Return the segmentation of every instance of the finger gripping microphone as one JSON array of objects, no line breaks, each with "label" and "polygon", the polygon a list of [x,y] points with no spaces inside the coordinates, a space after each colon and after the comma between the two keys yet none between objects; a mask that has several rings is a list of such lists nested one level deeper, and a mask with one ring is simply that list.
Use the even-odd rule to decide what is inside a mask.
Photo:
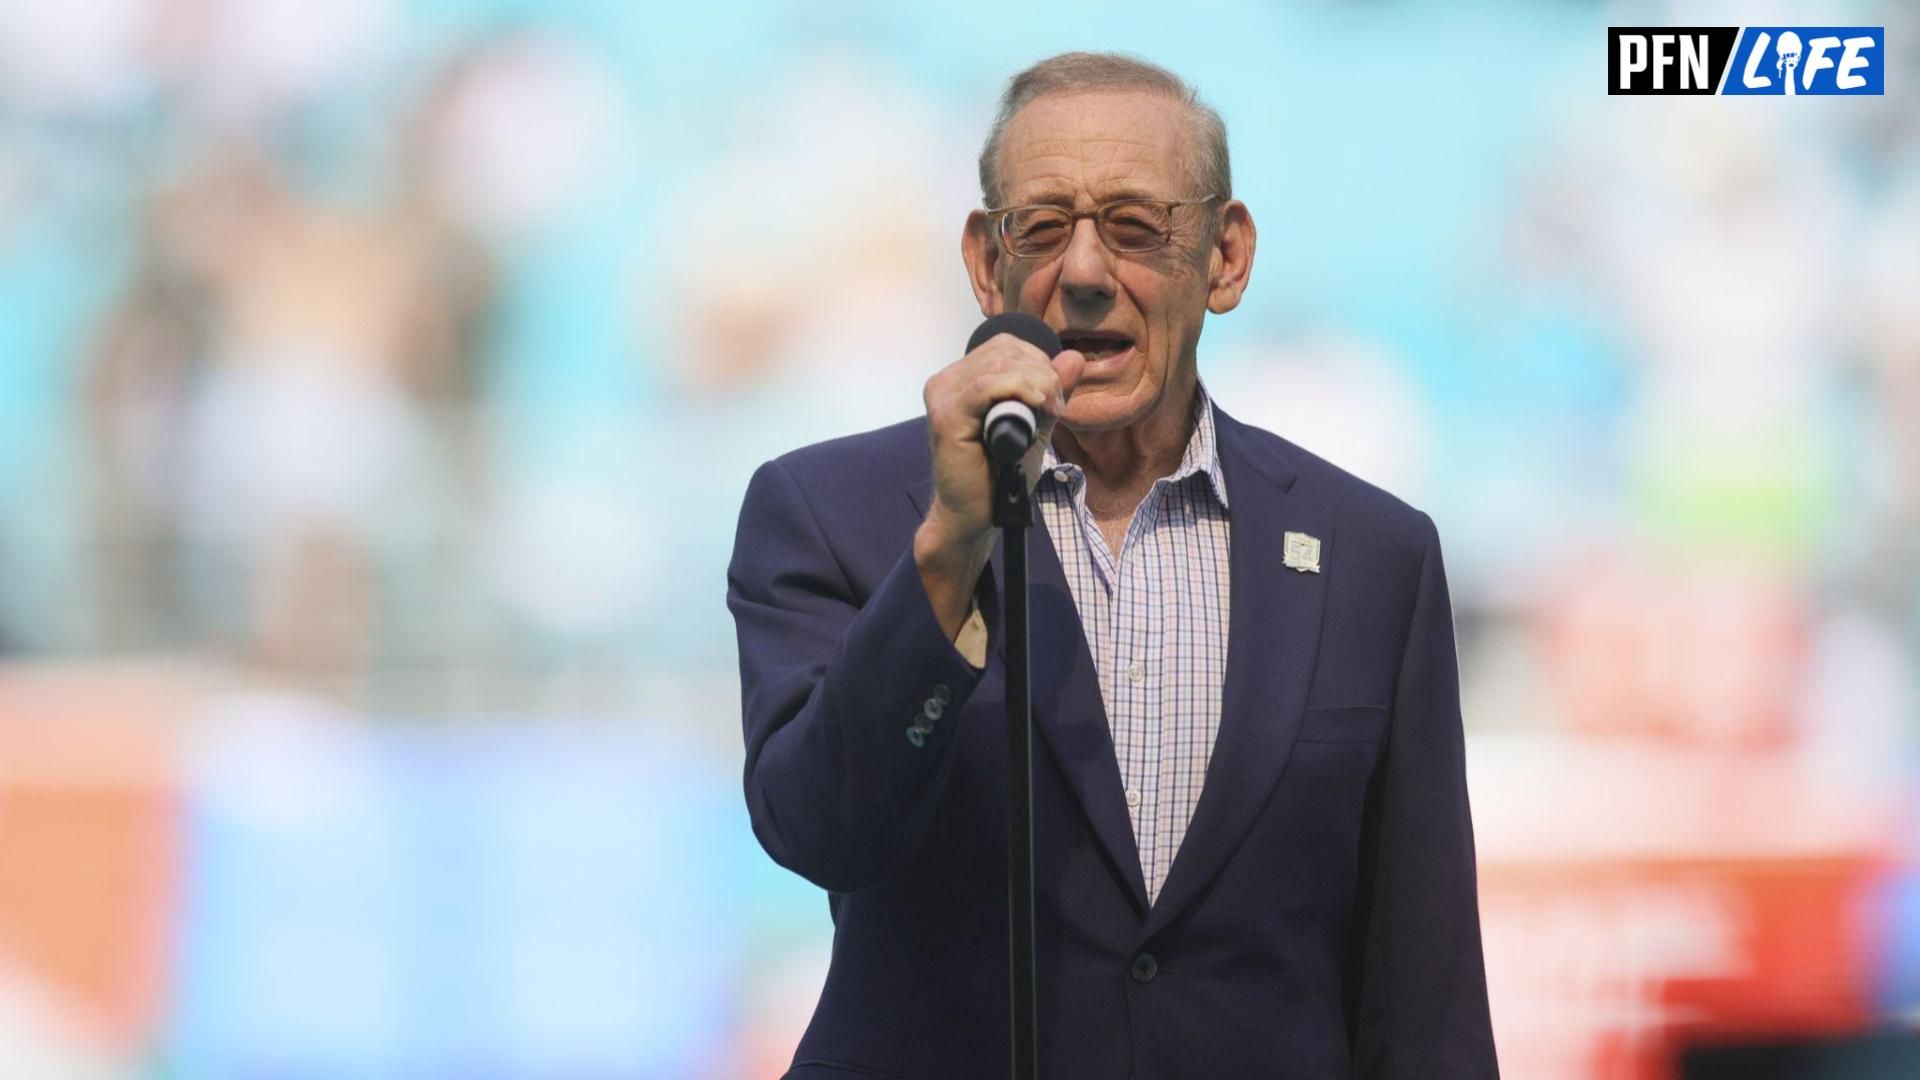
[{"label": "finger gripping microphone", "polygon": [[[982,437],[989,459],[997,464],[1007,464],[1019,460],[1031,447],[1037,426],[1033,412],[1022,400],[1012,399],[996,402],[984,416]],[[970,353],[998,334],[1006,333],[1037,347],[1050,359],[1062,351],[1062,343],[1054,330],[1037,317],[1023,312],[1007,312],[987,318],[969,338],[966,351]]]}]

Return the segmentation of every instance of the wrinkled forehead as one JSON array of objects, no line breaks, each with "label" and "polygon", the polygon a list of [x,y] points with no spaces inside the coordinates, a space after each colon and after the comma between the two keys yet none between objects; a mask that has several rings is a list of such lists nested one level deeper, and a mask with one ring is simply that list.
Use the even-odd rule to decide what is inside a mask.
[{"label": "wrinkled forehead", "polygon": [[1132,196],[1181,199],[1194,193],[1190,166],[1195,135],[1183,103],[1156,93],[1099,91],[1045,95],[1023,106],[1008,123],[1000,149],[999,172],[1002,189],[1010,205],[1040,202],[1083,203]]}]

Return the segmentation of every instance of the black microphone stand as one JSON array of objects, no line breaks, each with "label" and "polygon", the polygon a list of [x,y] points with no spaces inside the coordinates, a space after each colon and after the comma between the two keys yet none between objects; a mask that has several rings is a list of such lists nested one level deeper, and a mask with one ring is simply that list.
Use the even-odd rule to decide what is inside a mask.
[{"label": "black microphone stand", "polygon": [[1002,605],[1006,638],[1006,699],[1008,750],[1009,833],[1008,860],[1012,1027],[1012,1075],[1015,1080],[1038,1080],[1032,801],[1032,737],[1030,692],[1029,603],[1027,532],[1033,521],[1031,497],[1018,456],[1011,462],[995,464],[993,524],[1003,529],[1005,579]]}]

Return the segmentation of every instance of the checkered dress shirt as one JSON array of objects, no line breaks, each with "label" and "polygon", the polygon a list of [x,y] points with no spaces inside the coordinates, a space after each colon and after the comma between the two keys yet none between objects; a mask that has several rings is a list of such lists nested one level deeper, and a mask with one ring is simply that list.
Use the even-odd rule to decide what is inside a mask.
[{"label": "checkered dress shirt", "polygon": [[1112,552],[1086,505],[1086,478],[1080,466],[1062,462],[1049,444],[1035,498],[1073,595],[1097,672],[1150,903],[1156,899],[1199,800],[1219,725],[1229,628],[1229,527],[1227,495],[1218,456],[1209,395],[1201,385],[1195,395],[1193,432],[1178,470],[1156,481],[1135,512],[1118,552]]}]

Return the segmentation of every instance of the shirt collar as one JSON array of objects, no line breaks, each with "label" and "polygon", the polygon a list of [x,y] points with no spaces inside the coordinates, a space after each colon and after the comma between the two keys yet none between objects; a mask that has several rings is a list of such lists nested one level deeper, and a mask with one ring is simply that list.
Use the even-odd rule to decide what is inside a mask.
[{"label": "shirt collar", "polygon": [[[1209,395],[1203,383],[1197,377],[1194,405],[1194,428],[1178,468],[1166,479],[1171,483],[1177,483],[1196,473],[1203,473],[1222,509],[1230,508],[1220,463],[1213,412]],[[1044,450],[1042,482],[1049,480],[1056,470],[1065,469],[1074,477],[1081,473],[1080,466],[1060,460],[1050,441]]]}]

